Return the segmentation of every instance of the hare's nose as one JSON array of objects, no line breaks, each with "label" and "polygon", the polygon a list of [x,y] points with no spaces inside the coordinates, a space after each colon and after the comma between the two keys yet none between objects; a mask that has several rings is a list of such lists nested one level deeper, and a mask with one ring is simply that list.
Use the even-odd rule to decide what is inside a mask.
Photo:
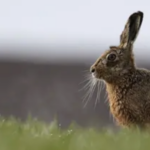
[{"label": "hare's nose", "polygon": [[95,67],[92,66],[90,69],[90,72],[93,73],[95,72]]}]

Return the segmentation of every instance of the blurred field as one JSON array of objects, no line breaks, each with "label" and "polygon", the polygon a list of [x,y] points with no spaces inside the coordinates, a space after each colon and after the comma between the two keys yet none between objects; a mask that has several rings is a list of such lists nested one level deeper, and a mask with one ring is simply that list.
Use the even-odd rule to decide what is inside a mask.
[{"label": "blurred field", "polygon": [[[18,61],[0,60],[0,115],[6,118],[13,116],[23,121],[27,119],[28,114],[31,114],[32,117],[48,123],[52,122],[55,116],[57,116],[57,119],[62,128],[67,128],[72,121],[77,123],[81,127],[106,127],[116,128],[115,124],[111,115],[110,114],[108,104],[104,98],[105,96],[105,89],[102,90],[97,105],[95,105],[95,101],[97,96],[96,90],[95,92],[85,107],[84,108],[83,98],[87,92],[86,90],[78,91],[86,85],[85,78],[85,70],[89,70],[90,62],[89,60],[89,64],[83,63],[56,64],[48,63],[39,63]],[[139,62],[139,66],[150,68],[149,63],[143,62]]]},{"label": "blurred field", "polygon": [[108,129],[106,130],[97,130],[93,128],[82,128],[75,125],[71,125],[68,129],[63,130],[58,126],[56,121],[51,123],[52,124],[46,125],[45,123],[39,122],[35,120],[29,119],[26,122],[22,123],[13,119],[3,120],[5,119],[0,119],[0,149],[3,150],[59,150],[111,150],[147,150],[150,146],[150,141],[149,143],[150,136],[148,132],[143,133],[138,130],[135,131],[123,130],[116,133]]}]

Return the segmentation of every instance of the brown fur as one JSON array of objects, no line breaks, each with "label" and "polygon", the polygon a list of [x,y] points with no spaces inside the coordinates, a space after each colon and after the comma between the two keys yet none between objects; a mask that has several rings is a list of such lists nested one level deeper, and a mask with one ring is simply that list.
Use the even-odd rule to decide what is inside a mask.
[{"label": "brown fur", "polygon": [[[124,126],[129,127],[134,126],[145,127],[150,124],[150,71],[145,69],[140,69],[135,66],[134,58],[133,53],[133,44],[138,34],[143,18],[143,12],[137,12],[132,14],[129,18],[121,35],[120,42],[119,46],[111,46],[109,50],[104,53],[91,67],[91,72],[94,74],[95,78],[101,79],[105,80],[109,100],[110,110],[113,116],[115,117],[118,124]],[[111,61],[107,58],[111,54],[116,55],[115,60]]]}]

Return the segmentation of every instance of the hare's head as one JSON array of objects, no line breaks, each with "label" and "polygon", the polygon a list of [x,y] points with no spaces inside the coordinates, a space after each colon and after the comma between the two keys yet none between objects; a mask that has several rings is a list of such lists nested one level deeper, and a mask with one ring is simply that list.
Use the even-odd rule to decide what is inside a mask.
[{"label": "hare's head", "polygon": [[94,77],[100,79],[104,79],[105,81],[109,81],[113,80],[118,77],[122,75],[132,69],[133,71],[135,68],[133,54],[132,50],[133,48],[133,44],[138,34],[142,23],[143,17],[143,13],[139,11],[137,12],[132,14],[129,18],[122,33],[120,37],[120,42],[119,46],[111,46],[109,50],[105,52],[104,53],[91,67],[91,71]]}]

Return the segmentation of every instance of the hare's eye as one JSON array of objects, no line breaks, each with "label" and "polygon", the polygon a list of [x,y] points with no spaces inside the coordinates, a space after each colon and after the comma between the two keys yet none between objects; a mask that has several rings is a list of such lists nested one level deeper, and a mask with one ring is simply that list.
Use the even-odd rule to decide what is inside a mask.
[{"label": "hare's eye", "polygon": [[113,54],[108,54],[106,58],[107,58],[108,61],[114,61],[116,58],[116,54],[112,53]]}]

